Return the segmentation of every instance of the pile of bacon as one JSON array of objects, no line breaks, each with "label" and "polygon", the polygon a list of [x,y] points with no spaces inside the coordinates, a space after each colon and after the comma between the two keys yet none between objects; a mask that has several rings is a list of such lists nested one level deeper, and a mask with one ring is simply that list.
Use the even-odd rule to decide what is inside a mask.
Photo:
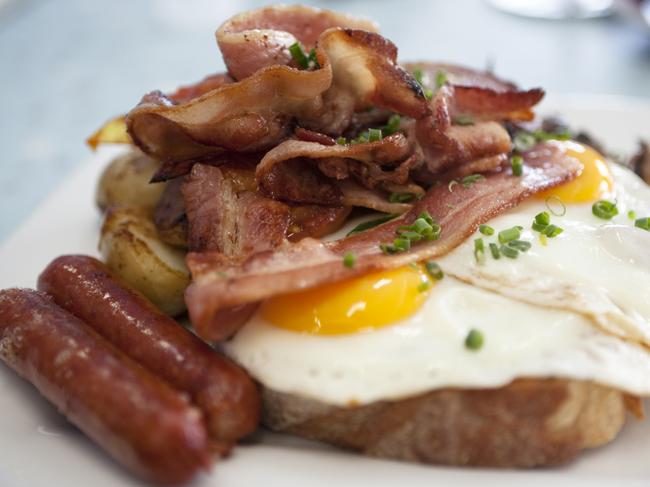
[{"label": "pile of bacon", "polygon": [[[159,206],[180,213],[187,219],[188,264],[194,280],[185,294],[191,318],[198,333],[207,340],[221,340],[232,334],[250,315],[261,299],[443,254],[464,240],[480,223],[517,204],[524,197],[577,176],[579,163],[562,155],[553,145],[542,143],[523,153],[524,174],[513,175],[510,163],[512,141],[504,123],[532,120],[532,108],[544,97],[541,88],[523,91],[489,73],[444,64],[420,63],[398,65],[396,46],[377,33],[376,24],[336,13],[299,6],[276,6],[239,14],[223,24],[215,34],[228,70],[168,96],[158,91],[148,94],[126,117],[128,132],[138,148],[162,163],[153,181],[170,181]],[[380,243],[392,241],[399,226],[412,224],[425,210],[441,228],[440,237],[394,253],[382,251]],[[371,230],[327,244],[318,239],[340,227],[355,206],[400,216]],[[450,192],[449,182],[479,173],[472,183]],[[354,253],[355,266],[342,266],[343,255]],[[158,214],[159,225],[178,220]]]}]

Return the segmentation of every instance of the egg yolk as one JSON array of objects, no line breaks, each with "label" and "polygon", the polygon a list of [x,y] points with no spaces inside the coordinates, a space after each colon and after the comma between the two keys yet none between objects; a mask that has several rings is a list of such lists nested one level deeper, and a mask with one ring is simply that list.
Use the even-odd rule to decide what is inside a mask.
[{"label": "egg yolk", "polygon": [[579,176],[569,182],[542,192],[538,194],[539,198],[546,199],[550,196],[557,196],[565,203],[584,203],[599,200],[613,189],[613,178],[603,156],[591,147],[571,141],[557,141],[556,144],[569,156],[578,159],[583,168]]},{"label": "egg yolk", "polygon": [[431,280],[420,264],[391,270],[378,272],[304,291],[274,297],[264,302],[261,307],[261,315],[268,322],[279,327],[298,332],[322,335],[333,335],[354,333],[364,329],[378,328],[395,323],[413,314],[425,302],[429,290],[435,281]]}]

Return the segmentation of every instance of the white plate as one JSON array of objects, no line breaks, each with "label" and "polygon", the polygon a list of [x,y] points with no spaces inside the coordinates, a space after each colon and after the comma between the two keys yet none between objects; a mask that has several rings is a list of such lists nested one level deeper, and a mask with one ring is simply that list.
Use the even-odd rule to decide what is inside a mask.
[{"label": "white plate", "polygon": [[[213,473],[197,479],[195,485],[228,487],[239,486],[279,485],[283,487],[372,485],[376,487],[402,485],[411,487],[453,484],[459,486],[493,483],[501,485],[583,485],[592,487],[623,482],[627,485],[650,485],[650,423],[630,420],[619,437],[610,445],[584,454],[575,462],[562,468],[526,471],[444,468],[373,459],[333,449],[319,444],[261,431],[249,444],[238,447],[231,458],[215,466]],[[121,469],[64,419],[30,386],[5,367],[0,366],[0,487],[90,486],[94,487],[133,486],[142,485]],[[0,288],[15,286],[34,286],[38,274],[50,260],[63,253],[83,253],[95,255],[100,218],[93,201],[95,183],[103,166],[115,153],[115,148],[104,148],[95,159],[84,164],[73,177],[49,198],[0,248]],[[650,139],[650,105],[649,101],[606,97],[575,97],[549,98],[540,112],[561,114],[573,124],[591,131],[617,151],[632,151],[636,138],[643,136]]]}]

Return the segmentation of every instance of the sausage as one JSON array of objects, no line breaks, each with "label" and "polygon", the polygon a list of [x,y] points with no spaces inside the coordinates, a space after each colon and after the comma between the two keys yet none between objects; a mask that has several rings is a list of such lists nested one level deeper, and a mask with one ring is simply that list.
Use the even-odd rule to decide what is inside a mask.
[{"label": "sausage", "polygon": [[205,415],[210,437],[216,443],[230,443],[254,431],[259,423],[260,411],[260,398],[256,387],[245,371],[213,349],[175,321],[162,313],[142,295],[121,283],[102,262],[88,256],[71,255],[58,257],[43,271],[38,280],[38,288],[53,296],[56,303],[78,317],[134,360],[178,389],[187,392]]},{"label": "sausage", "polygon": [[208,438],[201,412],[188,404],[183,395],[132,361],[76,317],[59,307],[44,293],[26,289],[10,289],[0,291],[0,358],[20,375],[30,382],[74,424],[126,468],[148,480],[166,484],[174,484],[188,481],[200,471],[209,467],[210,453]]}]

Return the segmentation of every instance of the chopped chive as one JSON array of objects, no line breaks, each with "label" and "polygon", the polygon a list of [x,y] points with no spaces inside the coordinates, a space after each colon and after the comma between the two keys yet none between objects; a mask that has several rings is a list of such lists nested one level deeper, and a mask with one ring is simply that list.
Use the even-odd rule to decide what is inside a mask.
[{"label": "chopped chive", "polygon": [[435,221],[432,216],[427,212],[429,211],[424,211],[419,214],[418,219],[423,219],[428,223],[431,225],[434,223],[435,223]]},{"label": "chopped chive", "polygon": [[605,200],[600,200],[592,205],[592,213],[597,217],[605,220],[609,220],[618,214],[618,210],[615,203]]},{"label": "chopped chive", "polygon": [[439,280],[443,279],[444,275],[443,271],[437,263],[433,261],[426,261],[425,264],[425,268],[428,274],[435,280]]},{"label": "chopped chive", "polygon": [[454,118],[453,121],[454,125],[467,126],[474,125],[474,120],[472,116],[468,115],[461,115]]},{"label": "chopped chive", "polygon": [[465,176],[461,181],[463,187],[467,189],[477,182],[486,178],[483,175],[479,174],[473,174],[471,175]]},{"label": "chopped chive", "polygon": [[351,253],[346,253],[343,259],[343,265],[347,268],[353,268],[356,262],[356,258],[355,254]]},{"label": "chopped chive", "polygon": [[548,225],[537,223],[539,222],[534,221],[531,226],[531,228],[535,231],[542,233]]},{"label": "chopped chive", "polygon": [[546,236],[546,237],[553,238],[557,236],[563,232],[562,228],[552,224],[551,224],[547,226],[539,233],[541,233]]},{"label": "chopped chive", "polygon": [[453,187],[458,184],[459,184],[458,181],[454,180],[451,180],[448,184],[448,190],[449,192],[453,192]]},{"label": "chopped chive", "polygon": [[368,128],[368,141],[371,142],[376,142],[382,140],[382,133],[381,129],[374,128],[370,128],[369,130]]},{"label": "chopped chive", "polygon": [[647,231],[650,231],[650,217],[643,217],[645,218],[640,218],[635,220],[635,227],[640,228]]},{"label": "chopped chive", "polygon": [[482,265],[485,261],[485,249],[484,242],[482,238],[478,238],[474,240],[474,255],[477,263]]},{"label": "chopped chive", "polygon": [[405,251],[409,250],[411,246],[411,242],[410,240],[406,238],[399,237],[394,240],[393,244],[394,248],[398,251]]},{"label": "chopped chive", "polygon": [[420,292],[424,292],[430,289],[432,285],[431,282],[432,281],[426,280],[419,283],[417,289]]},{"label": "chopped chive", "polygon": [[470,350],[476,351],[481,349],[484,343],[484,336],[482,332],[476,329],[471,329],[467,335],[464,343],[466,348]]},{"label": "chopped chive", "polygon": [[391,193],[389,196],[389,202],[394,203],[405,203],[411,201],[415,198],[415,194],[411,193]]},{"label": "chopped chive", "polygon": [[498,232],[498,239],[501,244],[504,244],[509,242],[520,238],[521,234],[522,227],[517,226]]},{"label": "chopped chive", "polygon": [[528,132],[523,131],[519,131],[514,134],[513,139],[513,144],[515,148],[518,152],[524,152],[533,147],[537,142],[537,141],[534,135]]},{"label": "chopped chive", "polygon": [[515,248],[511,247],[507,245],[501,245],[499,249],[502,255],[512,259],[516,259],[519,255],[519,251]]},{"label": "chopped chive", "polygon": [[437,90],[438,89],[439,89],[448,82],[448,77],[446,73],[441,70],[436,73],[435,82]]},{"label": "chopped chive", "polygon": [[400,231],[399,235],[404,238],[408,239],[411,242],[415,242],[420,240],[424,237],[423,236],[422,234],[414,231],[408,230],[402,230],[404,231]]},{"label": "chopped chive", "polygon": [[372,220],[361,223],[354,227],[346,236],[350,236],[354,234],[362,232],[380,225],[395,218],[398,215],[388,214]]},{"label": "chopped chive", "polygon": [[307,69],[309,65],[309,59],[305,54],[300,44],[297,42],[288,47],[291,56],[296,63],[301,69]]},{"label": "chopped chive", "polygon": [[429,89],[424,89],[424,95],[426,100],[431,100],[433,97],[433,91]]},{"label": "chopped chive", "polygon": [[390,135],[396,132],[400,129],[401,122],[401,118],[398,114],[394,114],[389,117],[386,125],[382,127],[382,130],[385,135]]},{"label": "chopped chive", "polygon": [[543,246],[547,246],[548,240],[546,235],[542,233],[541,233],[539,237],[540,242]]},{"label": "chopped chive", "polygon": [[544,211],[535,216],[535,222],[541,225],[545,226],[550,224],[550,215],[548,212]]},{"label": "chopped chive", "polygon": [[[552,196],[547,197],[545,201],[545,205],[552,215],[561,217],[565,215],[567,210],[565,205],[561,198],[555,195],[550,195]],[[559,204],[561,209],[556,212],[551,205],[554,200]]]},{"label": "chopped chive", "polygon": [[321,67],[318,61],[315,48],[312,48],[309,54],[308,58],[308,65],[310,64],[309,63],[313,63],[314,67],[318,69],[319,68]]},{"label": "chopped chive", "polygon": [[393,244],[381,243],[379,246],[383,253],[388,254],[393,254],[397,252],[397,250]]},{"label": "chopped chive", "polygon": [[484,235],[489,236],[493,235],[495,231],[492,227],[488,225],[483,224],[479,226],[479,232],[483,234]]},{"label": "chopped chive", "polygon": [[523,159],[524,158],[519,155],[515,155],[511,157],[511,162],[512,174],[515,176],[522,176],[523,172]]},{"label": "chopped chive", "polygon": [[423,85],[423,73],[421,69],[417,68],[413,70],[413,73],[412,73],[417,82],[421,85]]},{"label": "chopped chive", "polygon": [[345,145],[347,144],[347,140],[346,138],[341,136],[337,138],[336,143],[339,145]]},{"label": "chopped chive", "polygon": [[628,218],[631,220],[635,220],[636,218],[636,212],[633,210],[629,210],[627,214]]},{"label": "chopped chive", "polygon": [[490,243],[489,246],[491,254],[494,259],[500,259],[500,254],[499,247],[494,243]]},{"label": "chopped chive", "polygon": [[566,140],[570,139],[571,135],[567,128],[562,127],[559,129],[563,131],[555,131],[551,132],[540,130],[535,130],[532,134],[538,141],[559,140]]},{"label": "chopped chive", "polygon": [[529,250],[531,247],[531,243],[527,241],[519,240],[515,240],[511,241],[506,244],[507,246],[515,249],[521,252],[525,252]]}]

